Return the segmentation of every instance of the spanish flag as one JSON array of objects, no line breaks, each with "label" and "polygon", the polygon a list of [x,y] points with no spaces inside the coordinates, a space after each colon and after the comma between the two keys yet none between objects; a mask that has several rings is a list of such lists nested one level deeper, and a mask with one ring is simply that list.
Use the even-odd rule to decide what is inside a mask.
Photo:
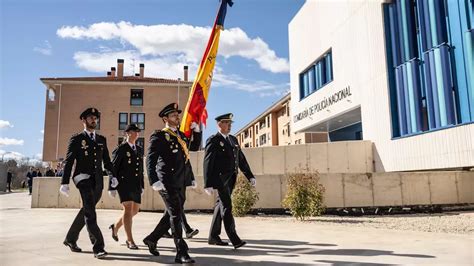
[{"label": "spanish flag", "polygon": [[217,56],[220,33],[223,29],[224,21],[227,9],[227,5],[232,6],[233,4],[232,0],[221,0],[220,6],[205,52],[203,56],[193,84],[191,90],[183,116],[180,127],[180,130],[188,137],[192,136],[190,126],[192,122],[199,124],[201,123],[206,124],[207,116],[206,105],[211,84],[215,62]]}]

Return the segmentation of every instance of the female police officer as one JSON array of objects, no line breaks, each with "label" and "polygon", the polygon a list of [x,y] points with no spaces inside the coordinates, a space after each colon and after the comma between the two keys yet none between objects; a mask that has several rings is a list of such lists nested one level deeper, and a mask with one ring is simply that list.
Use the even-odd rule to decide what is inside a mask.
[{"label": "female police officer", "polygon": [[136,141],[139,135],[140,130],[137,125],[133,124],[127,126],[125,130],[126,136],[126,140],[113,151],[113,157],[112,162],[119,181],[119,186],[114,190],[108,191],[114,198],[117,190],[124,210],[123,214],[115,224],[110,225],[109,229],[112,229],[112,238],[116,241],[118,241],[117,232],[122,225],[124,226],[127,237],[126,244],[129,249],[138,249],[138,248],[134,241],[132,234],[132,218],[138,213],[141,200],[141,196],[144,186],[143,163],[143,148],[136,145]]}]

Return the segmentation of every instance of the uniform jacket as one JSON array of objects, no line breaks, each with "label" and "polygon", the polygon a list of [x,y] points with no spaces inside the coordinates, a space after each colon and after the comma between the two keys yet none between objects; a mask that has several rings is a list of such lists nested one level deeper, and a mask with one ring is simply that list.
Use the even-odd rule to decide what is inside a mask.
[{"label": "uniform jacket", "polygon": [[[129,144],[126,142],[119,145],[113,152],[112,162],[116,176],[119,182],[117,189],[127,191],[136,191],[140,192],[144,187],[144,177],[143,170],[144,172],[143,157],[143,148],[139,146],[135,145],[136,151],[133,150]],[[109,187],[109,191],[113,188]]]},{"label": "uniform jacket", "polygon": [[206,143],[205,152],[203,173],[204,175],[204,187],[220,188],[226,186],[231,189],[234,188],[238,171],[239,168],[248,179],[255,178],[243,153],[238,143],[237,138],[232,135],[228,135],[229,141],[227,141],[219,132],[209,138]]},{"label": "uniform jacket", "polygon": [[[189,186],[194,178],[191,165],[184,152],[176,137],[164,130],[157,130],[151,135],[148,147],[147,165],[147,169],[150,185],[160,180],[167,187],[180,188],[184,186]],[[191,140],[185,137],[184,133],[179,131],[178,133],[183,141],[185,141],[189,151],[195,151],[199,150],[202,137],[202,133],[193,132],[192,138]]]},{"label": "uniform jacket", "polygon": [[[88,174],[95,182],[96,186],[102,189],[103,187],[103,171],[102,164],[103,164],[109,176],[116,176],[110,158],[105,137],[96,133],[95,137],[95,141],[93,140],[83,131],[72,136],[70,139],[64,164],[64,169],[61,184],[69,184],[71,177],[74,177],[80,174]],[[71,176],[72,168],[75,162],[74,172]]]}]

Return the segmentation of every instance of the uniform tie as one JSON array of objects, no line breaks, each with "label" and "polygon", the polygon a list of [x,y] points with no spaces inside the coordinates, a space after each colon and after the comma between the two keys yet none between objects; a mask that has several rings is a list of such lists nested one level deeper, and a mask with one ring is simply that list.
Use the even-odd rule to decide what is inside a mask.
[{"label": "uniform tie", "polygon": [[95,141],[94,137],[94,133],[92,132],[91,131],[90,136],[91,140]]}]

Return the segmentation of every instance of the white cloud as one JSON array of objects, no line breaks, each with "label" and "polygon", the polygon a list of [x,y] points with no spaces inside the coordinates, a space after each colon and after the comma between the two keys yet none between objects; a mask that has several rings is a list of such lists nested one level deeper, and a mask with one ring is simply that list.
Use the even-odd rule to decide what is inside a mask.
[{"label": "white cloud", "polygon": [[44,130],[40,130],[41,134],[45,135],[44,134]]},{"label": "white cloud", "polygon": [[281,96],[285,94],[289,91],[289,83],[278,84],[270,83],[266,81],[257,81],[249,80],[245,79],[238,75],[233,74],[227,75],[218,70],[217,70],[215,75],[213,77],[213,84],[224,87],[236,89],[257,94],[261,97],[272,96]]},{"label": "white cloud", "polygon": [[[76,26],[64,26],[57,30],[57,34],[60,38],[106,40],[118,40],[124,45],[131,45],[137,52],[130,50],[122,53],[138,53],[134,56],[144,56],[159,57],[160,61],[164,58],[165,62],[174,58],[173,64],[185,62],[193,66],[198,64],[210,34],[211,28],[207,27],[198,27],[184,24],[176,25],[135,25],[129,22],[122,21],[118,23],[102,22],[93,24],[88,27]],[[232,28],[223,31],[219,42],[219,54],[227,58],[234,56],[239,56],[251,60],[255,60],[262,69],[275,73],[285,73],[289,71],[288,59],[278,57],[274,51],[259,37],[251,39],[241,28]],[[101,68],[87,64],[85,58],[89,54],[84,52],[75,53],[76,62],[79,66],[88,70],[103,71],[107,68]],[[100,49],[107,54],[112,53],[106,46]],[[107,65],[115,65],[114,60],[118,57],[112,57]],[[82,63],[77,60],[83,59]]]},{"label": "white cloud", "polygon": [[24,144],[24,140],[13,139],[9,138],[2,138],[4,137],[0,138],[0,146],[18,145],[22,145]]},{"label": "white cloud", "polygon": [[11,128],[13,127],[13,123],[12,125],[9,121],[4,120],[0,120],[0,129],[7,128]]},{"label": "white cloud", "polygon": [[18,162],[21,162],[26,163],[29,165],[36,165],[37,163],[41,163],[44,165],[42,166],[47,166],[47,163],[42,162],[42,154],[40,153],[33,155],[35,156],[30,157],[18,152],[12,151],[10,151],[0,150],[0,158],[3,158],[4,161],[10,160],[14,160]]},{"label": "white cloud", "polygon": [[33,51],[38,52],[44,55],[48,56],[52,55],[52,47],[48,40],[45,40],[43,45],[39,47],[35,47],[34,46]]}]

